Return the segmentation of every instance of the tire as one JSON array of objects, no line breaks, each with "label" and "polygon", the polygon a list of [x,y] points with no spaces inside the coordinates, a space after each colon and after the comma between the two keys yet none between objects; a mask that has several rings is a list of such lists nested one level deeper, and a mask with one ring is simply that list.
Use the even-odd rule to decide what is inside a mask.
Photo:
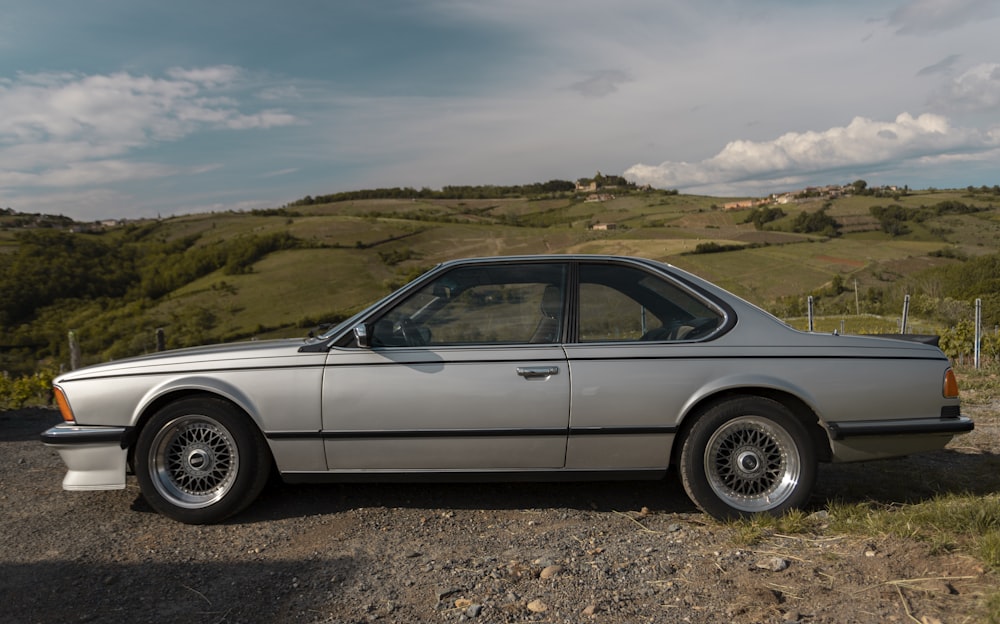
[{"label": "tire", "polygon": [[709,409],[696,420],[682,444],[679,467],[682,483],[689,497],[700,509],[718,519],[725,520],[762,513],[778,515],[788,510],[801,507],[809,498],[816,478],[817,457],[805,425],[779,402],[761,397],[741,397],[722,402]]},{"label": "tire", "polygon": [[257,497],[268,480],[271,464],[268,448],[258,429],[246,414],[228,402],[212,398],[188,398],[171,403],[155,413],[142,429],[137,441],[135,456],[135,471],[143,496],[152,507],[167,517],[189,524],[207,524],[219,522],[243,509]]}]

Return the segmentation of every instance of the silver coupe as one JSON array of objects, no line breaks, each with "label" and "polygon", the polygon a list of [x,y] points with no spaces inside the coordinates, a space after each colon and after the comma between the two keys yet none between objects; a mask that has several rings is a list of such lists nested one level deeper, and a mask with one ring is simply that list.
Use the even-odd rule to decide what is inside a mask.
[{"label": "silver coupe", "polygon": [[445,479],[463,480],[658,479],[674,466],[691,500],[704,511],[718,518],[781,512],[807,503],[820,462],[861,461],[939,449],[974,424],[961,414],[957,382],[946,357],[936,346],[908,340],[801,332],[717,286],[667,264],[639,258],[578,255],[463,259],[445,263],[320,336],[176,350],[102,364],[62,374],[53,385],[64,422],[41,434],[44,443],[57,449],[68,469],[62,486],[68,490],[119,489],[134,472],[144,498],[162,514],[186,523],[218,522],[250,505],[275,469],[286,482]]}]

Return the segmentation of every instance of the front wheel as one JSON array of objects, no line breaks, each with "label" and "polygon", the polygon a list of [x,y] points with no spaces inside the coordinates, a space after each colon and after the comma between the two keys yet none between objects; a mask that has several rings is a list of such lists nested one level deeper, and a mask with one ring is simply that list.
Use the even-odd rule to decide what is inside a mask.
[{"label": "front wheel", "polygon": [[266,443],[249,418],[231,404],[218,399],[204,398],[189,398],[172,403],[157,412],[143,428],[137,441],[135,460],[136,475],[144,498],[159,512],[173,519],[190,524],[204,524],[218,522],[240,511],[256,498],[266,483],[271,468]]},{"label": "front wheel", "polygon": [[719,519],[728,519],[762,513],[777,515],[787,510],[802,506],[809,498],[816,476],[817,461],[810,437],[803,423],[779,402],[760,397],[741,397],[720,403],[701,415],[693,425],[682,445],[679,470],[684,488],[694,503],[705,512]]}]

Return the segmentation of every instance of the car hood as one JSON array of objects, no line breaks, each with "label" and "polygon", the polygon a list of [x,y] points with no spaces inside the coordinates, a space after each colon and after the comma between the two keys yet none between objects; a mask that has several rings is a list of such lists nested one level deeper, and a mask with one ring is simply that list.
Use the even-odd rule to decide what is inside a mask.
[{"label": "car hood", "polygon": [[302,339],[289,339],[247,342],[204,346],[166,351],[93,365],[60,375],[54,383],[90,378],[132,374],[145,374],[163,372],[175,372],[195,370],[217,370],[221,368],[239,368],[278,364],[279,360],[299,356],[299,349],[304,343]]}]

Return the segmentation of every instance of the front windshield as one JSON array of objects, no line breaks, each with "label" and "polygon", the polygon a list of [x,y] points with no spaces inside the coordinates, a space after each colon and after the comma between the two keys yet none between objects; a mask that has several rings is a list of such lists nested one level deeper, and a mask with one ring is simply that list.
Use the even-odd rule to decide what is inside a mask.
[{"label": "front windshield", "polygon": [[380,305],[395,294],[394,292],[379,299],[363,307],[361,311],[342,321],[315,337],[307,337],[305,340],[307,344],[311,344],[328,340],[341,332],[357,323],[369,310]]}]

